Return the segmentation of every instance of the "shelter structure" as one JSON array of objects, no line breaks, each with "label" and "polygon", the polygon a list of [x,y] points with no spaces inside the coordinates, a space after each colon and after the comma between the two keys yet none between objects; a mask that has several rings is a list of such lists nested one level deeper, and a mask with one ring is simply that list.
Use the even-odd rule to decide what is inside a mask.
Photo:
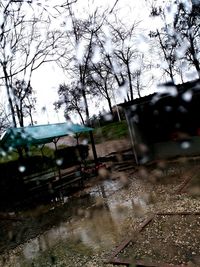
[{"label": "shelter structure", "polygon": [[158,86],[158,92],[121,104],[125,111],[126,119],[129,126],[129,130],[135,157],[137,163],[142,164],[152,160],[163,159],[179,156],[200,155],[200,120],[199,116],[200,112],[200,80],[195,80],[193,81],[177,85],[171,83],[163,84]]},{"label": "shelter structure", "polygon": [[53,142],[56,144],[59,138],[62,137],[69,135],[72,135],[83,132],[88,132],[93,130],[93,128],[88,127],[81,125],[75,124],[69,123],[71,122],[67,122],[65,123],[61,123],[42,125],[29,126],[25,127],[14,128],[10,128],[1,136],[0,143],[1,148],[5,150],[8,150],[21,147],[35,145],[39,145]]},{"label": "shelter structure", "polygon": [[[66,168],[61,170],[60,165],[57,160],[42,156],[43,157],[37,156],[26,157],[0,164],[1,177],[0,182],[0,208],[9,207],[14,207],[20,205],[23,203],[34,203],[34,201],[45,201],[53,198],[64,197],[63,192],[70,192],[72,184],[81,187],[83,183],[83,177],[81,170],[77,171],[77,166],[68,169]],[[35,145],[44,145],[47,143],[54,142],[56,150],[58,149],[56,145],[60,137],[62,137],[79,133],[92,131],[92,128],[70,123],[56,123],[58,124],[39,125],[20,128],[10,128],[1,136],[0,145],[1,153],[15,149],[19,151],[23,148],[28,148]],[[73,155],[69,153],[65,156],[73,159]]]}]

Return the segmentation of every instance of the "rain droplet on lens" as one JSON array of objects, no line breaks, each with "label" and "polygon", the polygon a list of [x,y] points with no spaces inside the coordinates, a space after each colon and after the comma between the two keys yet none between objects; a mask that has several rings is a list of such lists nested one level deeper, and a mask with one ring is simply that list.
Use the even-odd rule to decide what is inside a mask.
[{"label": "rain droplet on lens", "polygon": [[187,109],[185,107],[181,106],[179,106],[178,111],[180,111],[182,113],[187,113]]},{"label": "rain droplet on lens", "polygon": [[143,153],[149,152],[148,151],[148,147],[143,143],[139,143],[138,145],[138,149]]},{"label": "rain droplet on lens", "polygon": [[108,114],[110,113],[104,115],[105,122],[106,121],[112,121],[113,117],[112,114]]},{"label": "rain droplet on lens", "polygon": [[186,141],[185,141],[181,143],[181,148],[184,149],[188,149],[190,146],[190,142]]},{"label": "rain droplet on lens", "polygon": [[138,123],[139,121],[139,116],[137,115],[136,114],[133,118],[134,122]]},{"label": "rain droplet on lens", "polygon": [[191,101],[192,97],[192,92],[190,91],[185,92],[182,96],[182,99],[187,102]]},{"label": "rain droplet on lens", "polygon": [[3,157],[7,156],[6,155],[5,151],[1,151],[2,158]]},{"label": "rain droplet on lens", "polygon": [[149,158],[148,156],[143,156],[140,160],[140,164],[144,164],[148,162]]},{"label": "rain droplet on lens", "polygon": [[169,112],[172,110],[172,107],[170,106],[166,106],[165,109],[168,113]]},{"label": "rain droplet on lens", "polygon": [[63,159],[61,158],[56,160],[56,164],[59,166],[61,166],[63,162]]},{"label": "rain droplet on lens", "polygon": [[107,169],[103,167],[101,167],[100,169],[99,167],[98,174],[101,178],[108,178],[109,177],[109,173]]},{"label": "rain droplet on lens", "polygon": [[82,140],[81,144],[83,145],[87,145],[88,143],[88,139],[83,139],[85,140]]},{"label": "rain droplet on lens", "polygon": [[121,173],[120,176],[120,182],[123,187],[127,187],[129,185],[129,181],[128,177],[126,173]]},{"label": "rain droplet on lens", "polygon": [[142,167],[140,167],[139,172],[139,176],[141,176],[143,178],[147,178],[148,176],[148,172],[146,168]]},{"label": "rain droplet on lens", "polygon": [[20,166],[18,167],[20,168],[18,168],[21,173],[23,173],[26,169],[26,167],[22,165]]},{"label": "rain droplet on lens", "polygon": [[155,115],[159,115],[159,111],[158,110],[154,110],[153,114]]}]

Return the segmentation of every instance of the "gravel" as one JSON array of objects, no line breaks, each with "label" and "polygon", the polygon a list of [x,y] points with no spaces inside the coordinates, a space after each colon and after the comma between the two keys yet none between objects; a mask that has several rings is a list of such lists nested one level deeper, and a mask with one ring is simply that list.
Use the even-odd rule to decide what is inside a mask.
[{"label": "gravel", "polygon": [[[200,212],[200,204],[198,194],[192,195],[189,186],[187,192],[183,194],[174,194],[185,178],[186,169],[190,168],[190,164],[182,161],[164,164],[160,163],[155,166],[142,167],[138,169],[135,168],[121,171],[113,171],[112,175],[103,182],[101,178],[98,183],[91,185],[90,180],[84,194],[91,194],[96,201],[93,201],[91,205],[81,208],[81,202],[77,212],[68,218],[59,219],[59,224],[68,234],[66,238],[61,232],[51,243],[48,237],[48,231],[39,231],[35,233],[38,237],[38,242],[45,239],[46,245],[36,253],[33,250],[32,258],[28,258],[24,251],[28,243],[35,243],[34,238],[23,244],[21,244],[17,247],[4,253],[0,257],[0,266],[9,267],[30,267],[37,266],[80,267],[78,266],[94,267],[113,266],[110,264],[105,264],[105,260],[109,258],[115,248],[123,239],[133,235],[139,224],[145,220],[148,216],[157,212]],[[185,216],[178,215],[168,216],[157,215],[149,225],[141,232],[135,244],[131,244],[119,255],[125,258],[130,256],[134,259],[151,259],[155,261],[160,261],[164,260],[169,263],[181,263],[188,262],[194,265],[190,266],[200,266],[199,260],[200,250],[199,242],[200,238],[200,216],[189,215]],[[58,227],[55,222],[54,218],[52,229]],[[60,213],[64,213],[65,206],[62,206]],[[196,178],[194,185],[199,186]],[[51,216],[44,219],[51,221]]]},{"label": "gravel", "polygon": [[173,264],[182,264],[194,261],[196,256],[200,254],[200,216],[188,215],[177,215],[159,216],[157,215],[143,230],[137,237],[137,240],[133,243],[129,244],[121,253],[119,256],[130,259],[135,260],[140,259],[147,260],[151,262],[163,262]]}]

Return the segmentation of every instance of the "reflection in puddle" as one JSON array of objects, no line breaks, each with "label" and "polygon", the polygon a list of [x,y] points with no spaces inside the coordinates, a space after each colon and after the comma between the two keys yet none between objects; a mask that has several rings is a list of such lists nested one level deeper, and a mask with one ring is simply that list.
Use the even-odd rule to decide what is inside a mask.
[{"label": "reflection in puddle", "polygon": [[73,250],[80,252],[80,246],[89,249],[92,254],[95,249],[99,251],[112,248],[114,244],[120,240],[123,233],[128,231],[127,220],[131,213],[132,209],[132,201],[118,200],[118,197],[111,198],[112,193],[116,192],[121,186],[119,182],[115,181],[106,181],[101,183],[101,184],[90,189],[90,192],[83,197],[77,199],[71,203],[69,198],[64,205],[68,210],[71,206],[71,216],[64,220],[57,226],[52,228],[36,238],[30,240],[22,246],[22,250],[20,253],[20,259],[24,258],[25,261],[31,262],[32,260],[37,261],[37,258],[42,257],[50,252],[53,247],[61,246],[63,251],[66,251],[67,247],[73,245]]},{"label": "reflection in puddle", "polygon": [[105,191],[107,196],[111,196],[109,195],[117,191],[121,188],[122,188],[122,184],[117,180],[114,181],[108,180],[104,181],[101,184],[94,187],[93,188],[90,193],[92,195],[102,195],[103,198],[104,196],[103,190],[104,191]]}]

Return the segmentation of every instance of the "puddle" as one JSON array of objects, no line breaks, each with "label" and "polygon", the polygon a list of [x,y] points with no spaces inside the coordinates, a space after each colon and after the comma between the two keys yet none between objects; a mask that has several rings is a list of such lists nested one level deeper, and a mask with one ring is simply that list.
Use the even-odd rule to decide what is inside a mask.
[{"label": "puddle", "polygon": [[[117,191],[123,187],[119,180],[106,180],[102,182],[102,183],[95,186],[91,189],[89,190],[91,195],[96,196],[100,196],[104,197],[109,196]],[[104,195],[105,194],[107,195]]]},{"label": "puddle", "polygon": [[[65,198],[65,202],[62,207],[58,207],[50,210],[49,212],[56,212],[55,218],[53,218],[53,213],[51,216],[47,213],[50,220],[58,219],[59,223],[50,228],[50,229],[25,243],[16,249],[19,252],[14,256],[12,258],[15,262],[13,266],[39,266],[37,262],[48,258],[51,256],[52,251],[68,251],[73,250],[73,253],[78,253],[83,252],[83,254],[93,254],[98,251],[103,251],[112,249],[114,245],[120,241],[122,236],[128,229],[127,220],[132,212],[132,205],[131,201],[122,200],[120,197],[119,201],[116,196],[113,201],[110,197],[122,187],[119,181],[115,180],[107,180],[93,187],[87,191],[79,198]],[[37,265],[32,265],[33,263]]]}]

